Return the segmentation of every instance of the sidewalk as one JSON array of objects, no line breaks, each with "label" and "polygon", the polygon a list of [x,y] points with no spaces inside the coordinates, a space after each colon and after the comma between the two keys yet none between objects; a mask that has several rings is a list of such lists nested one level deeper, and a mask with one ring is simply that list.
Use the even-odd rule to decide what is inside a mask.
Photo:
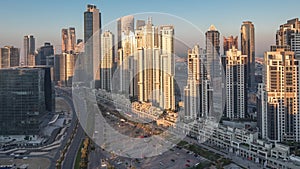
[{"label": "sidewalk", "polygon": [[199,144],[196,140],[186,137],[188,138],[185,138],[186,141],[194,143],[203,148],[205,148],[211,151],[221,155],[232,160],[235,163],[243,167],[250,169],[254,169],[263,168],[263,166],[262,164],[258,164],[238,156],[237,156],[233,153],[225,153],[221,151],[215,149],[203,144]]}]

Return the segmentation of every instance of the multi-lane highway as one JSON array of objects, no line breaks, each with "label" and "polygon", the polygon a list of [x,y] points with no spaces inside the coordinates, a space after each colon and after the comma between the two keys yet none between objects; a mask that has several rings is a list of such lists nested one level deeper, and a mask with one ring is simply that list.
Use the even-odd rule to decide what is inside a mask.
[{"label": "multi-lane highway", "polygon": [[[65,156],[65,158],[62,164],[62,168],[73,168],[77,152],[77,151],[80,147],[82,139],[84,138],[85,134],[83,130],[78,122],[76,113],[72,98],[72,94],[70,89],[58,88],[57,86],[56,91],[58,95],[58,96],[62,98],[67,102],[71,109],[73,114],[72,117],[72,121],[70,126],[66,132],[67,132],[67,134],[63,142],[62,142],[60,147],[58,148],[56,153],[52,161],[50,168],[55,168],[56,162],[59,158],[61,154],[61,152],[65,147],[69,138],[71,137],[72,132],[75,132],[75,135]],[[75,129],[77,125],[78,125],[78,129]]]}]

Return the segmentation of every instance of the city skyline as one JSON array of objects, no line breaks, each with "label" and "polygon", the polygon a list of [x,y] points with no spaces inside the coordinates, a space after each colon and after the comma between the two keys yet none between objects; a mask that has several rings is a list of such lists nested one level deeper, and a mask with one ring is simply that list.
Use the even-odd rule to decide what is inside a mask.
[{"label": "city skyline", "polygon": [[[229,1],[225,2],[192,2],[188,3],[180,1],[171,2],[173,5],[169,6],[167,1],[158,5],[154,2],[142,6],[143,2],[134,1],[126,2],[100,2],[95,0],[89,1],[76,1],[72,3],[59,2],[55,0],[50,2],[40,2],[33,0],[32,3],[14,0],[7,2],[3,2],[0,19],[7,23],[2,26],[3,34],[1,38],[0,46],[12,45],[22,49],[22,37],[27,34],[34,35],[36,39],[36,47],[42,46],[46,42],[51,42],[55,47],[59,48],[60,44],[60,34],[61,28],[71,26],[76,28],[79,39],[83,39],[83,18],[82,14],[85,10],[85,6],[89,3],[95,4],[99,8],[101,13],[104,13],[102,22],[104,26],[111,21],[116,21],[116,19],[126,15],[138,13],[159,11],[183,18],[189,21],[199,28],[202,32],[203,36],[209,26],[213,23],[220,32],[221,36],[240,36],[240,26],[243,21],[252,21],[256,29],[256,55],[262,57],[264,52],[268,50],[270,45],[275,44],[275,38],[274,34],[277,30],[279,25],[290,19],[297,18],[296,6],[291,5],[291,10],[282,13],[276,12],[280,7],[279,3],[275,2],[271,4],[266,2],[258,2],[262,4],[257,7],[255,2],[248,3]],[[200,47],[205,47],[202,45],[205,40],[188,34],[186,41],[201,42]],[[57,10],[42,10],[45,6],[49,9],[53,9],[62,8],[61,12],[51,12]],[[38,21],[42,21],[46,17],[48,22],[38,25]],[[217,10],[213,13],[209,13],[212,7]],[[255,12],[251,10],[243,10],[246,6],[250,9],[255,9]],[[8,13],[10,14],[10,20],[5,19]],[[16,13],[10,13],[10,9],[15,9]],[[221,10],[224,9],[234,9],[234,13],[232,10]],[[266,12],[270,9],[275,12]],[[22,24],[22,28],[20,28],[19,24]],[[138,8],[131,7],[136,5]],[[296,1],[288,1],[292,3]],[[191,8],[188,10],[184,9]],[[69,12],[64,12],[66,10]],[[34,14],[39,13],[39,15]],[[181,53],[186,53],[182,51]]]}]

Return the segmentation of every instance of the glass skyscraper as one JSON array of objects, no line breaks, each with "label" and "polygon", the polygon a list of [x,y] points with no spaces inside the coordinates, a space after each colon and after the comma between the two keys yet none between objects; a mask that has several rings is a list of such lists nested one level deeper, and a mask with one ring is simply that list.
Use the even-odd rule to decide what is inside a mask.
[{"label": "glass skyscraper", "polygon": [[41,68],[10,68],[0,69],[0,135],[35,135],[39,133],[40,125],[42,118],[47,112],[54,111],[54,105],[53,88],[51,82],[50,72],[50,68],[45,67]]}]

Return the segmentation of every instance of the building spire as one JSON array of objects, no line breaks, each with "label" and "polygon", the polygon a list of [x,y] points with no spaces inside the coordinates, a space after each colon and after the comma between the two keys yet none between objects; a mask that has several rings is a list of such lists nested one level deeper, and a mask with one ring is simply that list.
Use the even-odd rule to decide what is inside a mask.
[{"label": "building spire", "polygon": [[209,31],[216,31],[217,30],[215,26],[213,25],[211,25],[209,29]]}]

